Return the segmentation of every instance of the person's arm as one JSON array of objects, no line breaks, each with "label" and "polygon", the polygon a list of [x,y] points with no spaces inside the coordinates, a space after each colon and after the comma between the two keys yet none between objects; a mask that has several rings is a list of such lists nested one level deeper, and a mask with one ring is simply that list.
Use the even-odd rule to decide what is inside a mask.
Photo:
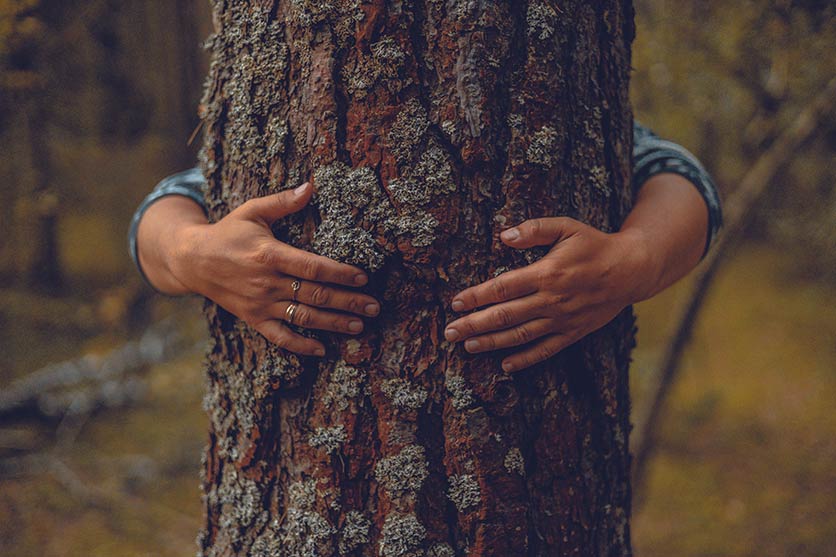
[{"label": "person's arm", "polygon": [[[164,239],[182,223],[208,223],[203,199],[204,195],[205,179],[197,167],[169,176],[159,182],[143,200],[133,214],[128,234],[128,243],[129,253],[139,273],[148,285],[160,293],[175,296],[189,293],[181,283],[173,277],[166,263],[166,255],[163,251],[166,246]],[[143,249],[139,249],[140,228],[145,239],[142,243]],[[150,219],[146,218],[146,213],[153,207]],[[148,220],[152,221],[149,227]]]},{"label": "person's arm", "polygon": [[722,213],[719,195],[711,176],[696,157],[689,151],[679,144],[659,137],[648,128],[634,121],[633,138],[633,183],[634,197],[638,198],[638,193],[655,176],[668,173],[680,175],[697,191],[704,201],[708,214],[707,228],[702,256],[706,254],[715,241],[722,226]]},{"label": "person's arm", "polygon": [[462,342],[468,352],[480,352],[520,346],[520,350],[504,358],[501,365],[505,371],[517,371],[547,358],[608,323],[627,305],[649,298],[684,276],[695,266],[711,245],[722,221],[716,189],[699,162],[683,148],[660,139],[638,126],[634,146],[635,204],[618,233],[605,233],[568,217],[553,217],[528,220],[503,232],[500,237],[510,248],[525,249],[537,245],[551,245],[550,251],[539,261],[464,290],[454,297],[451,304],[454,311],[463,312],[484,308],[448,323],[445,338],[451,342]]},{"label": "person's arm", "polygon": [[[373,316],[379,314],[379,305],[375,298],[344,287],[362,286],[369,280],[362,269],[293,247],[276,239],[271,232],[271,222],[300,210],[310,201],[313,189],[311,184],[248,201],[215,223],[208,223],[200,196],[190,194],[188,186],[178,192],[174,186],[166,189],[164,180],[141,204],[135,215],[129,236],[131,253],[141,273],[154,289],[172,295],[201,294],[246,322],[272,342],[293,352],[311,355],[324,355],[324,346],[319,341],[299,335],[286,326],[287,310],[294,298],[293,282],[301,278],[301,285],[295,293],[298,304],[292,319],[294,325],[356,335],[363,330],[363,322],[350,314]],[[173,176],[168,181],[178,183]]]}]

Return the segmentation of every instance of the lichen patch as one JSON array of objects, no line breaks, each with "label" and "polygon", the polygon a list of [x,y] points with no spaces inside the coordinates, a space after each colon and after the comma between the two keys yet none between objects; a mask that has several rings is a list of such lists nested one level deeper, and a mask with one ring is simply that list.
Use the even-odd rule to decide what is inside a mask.
[{"label": "lichen patch", "polygon": [[427,534],[426,529],[419,521],[414,514],[392,513],[385,520],[379,545],[379,556],[384,557],[419,557],[423,555],[422,544]]},{"label": "lichen patch", "polygon": [[550,169],[556,162],[555,149],[558,137],[558,133],[556,129],[550,126],[544,126],[534,133],[526,153],[527,160],[531,163],[539,165]]},{"label": "lichen patch", "polygon": [[375,478],[386,490],[390,497],[394,499],[409,494],[414,495],[419,491],[429,472],[424,447],[417,445],[410,445],[403,448],[397,455],[385,458],[378,462],[375,468]]},{"label": "lichen patch", "polygon": [[421,407],[426,400],[428,393],[424,387],[418,384],[402,378],[393,378],[382,381],[381,390],[391,401],[397,407],[404,410],[415,410]]},{"label": "lichen patch", "polygon": [[450,486],[448,490],[448,496],[455,505],[459,511],[463,513],[476,506],[481,502],[481,493],[480,488],[475,476],[471,474],[451,475],[449,479]]},{"label": "lichen patch", "polygon": [[346,432],[344,426],[341,424],[336,426],[328,428],[322,427],[318,427],[315,431],[309,438],[309,443],[311,446],[323,449],[329,455],[338,449],[342,443],[346,441]]},{"label": "lichen patch", "polygon": [[465,379],[460,375],[447,375],[445,385],[451,396],[451,404],[458,410],[463,410],[475,404],[476,400],[472,389],[468,387]]},{"label": "lichen patch", "polygon": [[367,373],[361,369],[350,365],[341,359],[334,363],[330,373],[329,380],[323,395],[323,403],[327,406],[334,406],[341,411],[348,409],[351,403],[356,401],[364,391],[366,384]]},{"label": "lichen patch", "polygon": [[504,459],[504,466],[509,473],[515,473],[521,476],[525,476],[525,464],[520,448],[514,447],[509,449]]},{"label": "lichen patch", "polygon": [[347,555],[370,541],[369,532],[371,521],[358,511],[349,511],[345,517],[345,522],[340,531],[338,546],[339,555]]}]

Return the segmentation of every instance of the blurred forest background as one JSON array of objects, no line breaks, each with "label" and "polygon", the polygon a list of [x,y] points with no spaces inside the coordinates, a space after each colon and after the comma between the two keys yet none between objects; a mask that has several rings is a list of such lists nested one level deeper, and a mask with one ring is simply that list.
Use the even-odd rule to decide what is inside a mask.
[{"label": "blurred forest background", "polygon": [[[198,470],[207,421],[201,407],[203,326],[199,300],[155,297],[136,274],[127,255],[126,234],[133,209],[161,177],[196,164],[196,147],[187,145],[197,125],[197,107],[207,63],[201,44],[211,30],[206,0],[0,0],[0,354],[0,555],[170,556],[192,554],[200,517]],[[663,412],[656,421],[658,440],[636,494],[633,525],[637,556],[830,556],[836,542],[836,296],[836,114],[817,114],[810,139],[799,145],[781,143],[782,136],[836,75],[836,3],[822,0],[638,0],[632,93],[636,117],[660,134],[692,149],[712,172],[726,201],[734,197],[748,171],[769,152],[789,161],[768,182],[739,241],[731,245],[706,298]],[[640,334],[631,376],[635,410],[647,406],[680,309],[691,296],[692,278],[638,307]]]}]

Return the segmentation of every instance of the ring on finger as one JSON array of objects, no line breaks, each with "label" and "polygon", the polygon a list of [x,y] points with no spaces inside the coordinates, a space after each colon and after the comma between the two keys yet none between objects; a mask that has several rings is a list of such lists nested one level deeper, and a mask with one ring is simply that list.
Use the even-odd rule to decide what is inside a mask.
[{"label": "ring on finger", "polygon": [[296,279],[292,282],[291,286],[293,293],[293,300],[294,302],[298,301],[298,293],[301,287],[301,280],[297,279]]},{"label": "ring on finger", "polygon": [[291,302],[286,309],[285,314],[287,323],[293,324],[293,320],[298,304],[294,302]]}]

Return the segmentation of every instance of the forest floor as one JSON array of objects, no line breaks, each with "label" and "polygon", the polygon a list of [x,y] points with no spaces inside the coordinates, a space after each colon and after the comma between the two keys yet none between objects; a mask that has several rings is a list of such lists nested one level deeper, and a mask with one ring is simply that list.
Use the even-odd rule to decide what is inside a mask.
[{"label": "forest floor", "polygon": [[[726,267],[712,290],[665,415],[660,446],[650,464],[647,490],[632,522],[635,553],[640,557],[831,555],[836,542],[836,466],[836,415],[833,411],[836,386],[836,286],[794,277],[791,258],[767,246],[746,246]],[[71,439],[56,446],[53,426],[0,422],[0,556],[180,556],[193,554],[200,517],[198,470],[207,421],[201,407],[203,385],[200,354],[191,353],[145,371],[149,392],[141,404],[91,415]],[[116,340],[112,336],[82,342],[55,325],[19,323],[10,328],[9,306],[0,298],[0,321],[4,326],[6,361],[0,369],[0,385],[6,385],[19,372],[83,350],[101,350]],[[657,363],[676,314],[674,310],[687,297],[687,282],[638,307],[640,334],[632,371],[635,408],[645,400],[649,373]],[[203,332],[196,299],[168,306],[189,315],[188,330],[199,337]]]}]

